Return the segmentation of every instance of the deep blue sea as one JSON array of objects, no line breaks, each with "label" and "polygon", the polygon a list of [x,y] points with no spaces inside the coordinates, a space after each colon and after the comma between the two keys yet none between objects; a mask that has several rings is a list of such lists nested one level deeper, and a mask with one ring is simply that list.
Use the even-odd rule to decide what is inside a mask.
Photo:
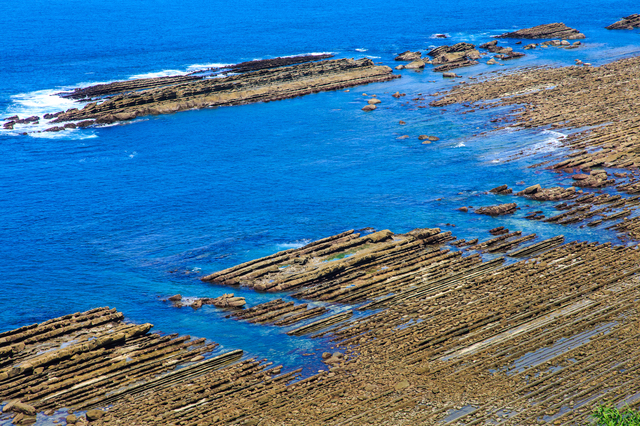
[{"label": "deep blue sea", "polygon": [[[534,223],[522,219],[531,206],[504,220],[455,211],[460,206],[481,206],[512,199],[483,193],[504,182],[517,189],[532,184],[571,184],[565,176],[526,167],[558,152],[562,131],[490,132],[496,110],[460,115],[456,108],[415,108],[408,100],[453,86],[428,68],[423,72],[401,71],[401,80],[269,103],[186,112],[137,120],[124,125],[27,136],[0,130],[0,331],[99,306],[117,307],[131,322],[153,322],[156,330],[206,337],[228,349],[243,348],[249,356],[265,357],[291,367],[303,362],[315,364],[302,354],[327,345],[319,340],[288,337],[282,328],[252,325],[224,319],[224,313],[212,307],[175,309],[160,300],[171,295],[214,297],[230,291],[245,296],[251,305],[286,296],[213,286],[197,280],[200,275],[346,230],[370,227],[404,233],[416,227],[442,227],[460,238],[490,238],[487,229],[501,225],[546,237],[562,233],[570,240],[616,241],[615,235],[603,230]],[[571,64],[577,59],[597,64],[640,52],[640,30],[608,32],[603,27],[640,10],[637,1],[605,1],[461,0],[344,2],[332,0],[280,1],[55,0],[2,2],[0,73],[0,115],[39,115],[75,106],[52,94],[81,85],[145,76],[173,75],[217,64],[315,52],[330,52],[339,57],[366,57],[393,66],[396,53],[464,41],[480,44],[503,32],[559,20],[587,34],[578,50],[542,49],[527,51],[527,57],[506,63],[501,69],[542,64]],[[376,94],[383,102],[373,114],[360,111],[367,99],[361,93]],[[465,78],[496,69],[480,65],[456,71]],[[418,134],[436,134],[441,140],[425,146],[417,139]],[[523,150],[536,155],[509,163],[506,158]],[[400,101],[390,96],[396,91],[408,93]],[[448,33],[447,41],[434,38],[434,33]],[[332,304],[333,312],[350,308]]]}]

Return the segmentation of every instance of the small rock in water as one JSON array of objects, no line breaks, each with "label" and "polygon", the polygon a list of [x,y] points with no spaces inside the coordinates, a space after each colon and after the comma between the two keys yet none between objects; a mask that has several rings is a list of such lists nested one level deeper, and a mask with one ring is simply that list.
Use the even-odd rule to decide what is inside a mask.
[{"label": "small rock in water", "polygon": [[368,100],[368,104],[372,105],[381,103],[381,101],[379,99],[375,98]]},{"label": "small rock in water", "polygon": [[400,125],[404,125],[407,123],[401,120],[399,122]]},{"label": "small rock in water", "polygon": [[177,294],[168,298],[169,301],[181,301],[182,299],[182,298],[181,294]]},{"label": "small rock in water", "polygon": [[361,109],[366,112],[375,110],[376,108],[376,106],[374,105],[368,104]]}]

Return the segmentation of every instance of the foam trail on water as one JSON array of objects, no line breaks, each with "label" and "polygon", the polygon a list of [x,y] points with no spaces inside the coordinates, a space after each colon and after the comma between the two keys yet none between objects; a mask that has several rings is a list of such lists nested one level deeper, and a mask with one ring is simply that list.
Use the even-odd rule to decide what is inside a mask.
[{"label": "foam trail on water", "polygon": [[324,55],[335,54],[335,52],[312,52],[308,53],[304,53],[291,55],[278,56],[276,57],[287,58],[292,58],[296,57],[309,56],[314,55],[312,56]]},{"label": "foam trail on water", "polygon": [[174,70],[161,70],[163,71],[152,72],[139,74],[129,77],[129,80],[154,78],[166,77],[183,75],[187,73],[186,71]]},{"label": "foam trail on water", "polygon": [[201,70],[203,70],[213,68],[223,68],[228,67],[233,65],[235,64],[229,63],[209,63],[207,64],[194,64],[187,67],[187,71],[190,72]]},{"label": "foam trail on water", "polygon": [[[8,107],[2,114],[2,119],[16,115],[21,119],[33,116],[40,117],[38,124],[26,123],[28,124],[15,124],[12,130],[0,127],[0,133],[13,136],[26,132],[33,136],[53,139],[64,138],[61,134],[47,132],[47,133],[35,133],[60,124],[51,123],[52,120],[47,120],[43,118],[44,114],[50,113],[54,113],[72,108],[82,109],[86,103],[76,101],[58,96],[57,93],[69,89],[65,88],[59,89],[50,89],[18,94],[11,96],[12,103]],[[59,132],[69,135],[72,132],[68,131]],[[79,139],[75,135],[72,139]],[[82,138],[86,136],[83,132]]]}]

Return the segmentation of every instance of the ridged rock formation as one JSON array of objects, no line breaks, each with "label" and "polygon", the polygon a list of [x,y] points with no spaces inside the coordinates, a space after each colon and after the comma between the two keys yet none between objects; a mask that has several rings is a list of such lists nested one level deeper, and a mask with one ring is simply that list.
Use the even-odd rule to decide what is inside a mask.
[{"label": "ridged rock formation", "polygon": [[636,28],[640,28],[640,14],[632,14],[606,27],[606,29],[613,30],[628,30]]},{"label": "ridged rock formation", "polygon": [[[599,67],[575,66],[556,68],[538,68],[523,70],[472,84],[459,85],[431,103],[432,106],[471,103],[475,109],[486,109],[501,106],[519,107],[514,114],[491,120],[522,128],[584,128],[560,140],[563,145],[570,147],[572,151],[555,158],[550,165],[554,170],[581,169],[591,176],[591,169],[597,167],[624,168],[634,172],[624,179],[628,180],[618,189],[633,194],[640,193],[640,185],[635,171],[640,167],[640,119],[637,94],[640,90],[640,56],[615,61]],[[605,175],[590,177],[587,182],[592,186],[612,185],[616,179]]]},{"label": "ridged rock formation", "polygon": [[433,57],[432,64],[437,65],[433,70],[437,72],[445,72],[454,69],[479,64],[477,60],[481,56],[479,52],[473,44],[461,42],[451,46],[440,46],[428,52],[429,56]]},{"label": "ridged rock formation", "polygon": [[586,36],[578,31],[578,30],[568,27],[563,23],[553,23],[551,24],[546,24],[520,30],[499,35],[498,38],[511,38],[534,39],[582,39]]},{"label": "ridged rock formation", "polygon": [[[54,122],[58,122],[95,120],[95,123],[103,124],[132,119],[142,116],[164,114],[185,110],[230,105],[235,105],[291,98],[317,92],[339,89],[364,84],[391,80],[400,76],[392,74],[391,68],[384,66],[375,66],[370,59],[338,59],[265,69],[222,78],[199,79],[195,81],[188,79],[168,86],[147,88],[133,92],[120,93],[100,103],[94,102],[87,105],[81,110],[71,109],[57,116]],[[120,82],[99,90],[129,90],[129,82]],[[146,81],[141,83],[144,87],[150,86],[153,82]],[[92,93],[90,89],[81,89],[88,94]]]},{"label": "ridged rock formation", "polygon": [[[507,426],[537,424],[543,416],[549,424],[588,424],[593,408],[603,403],[619,404],[632,403],[640,390],[637,366],[640,359],[640,316],[636,307],[640,294],[640,255],[636,248],[576,242],[564,244],[562,235],[511,252],[509,256],[527,258],[505,266],[502,258],[465,263],[465,257],[453,257],[445,267],[441,255],[403,264],[406,269],[384,279],[389,283],[405,280],[409,285],[400,286],[356,309],[340,312],[286,331],[294,339],[301,335],[330,339],[335,345],[331,352],[304,354],[324,363],[319,371],[289,370],[252,359],[240,360],[241,350],[206,359],[184,347],[201,343],[178,337],[148,335],[149,325],[122,325],[121,314],[107,308],[76,314],[0,334],[1,361],[0,400],[11,401],[3,407],[4,417],[13,416],[13,424],[28,424],[35,421],[34,411],[43,422],[59,422],[53,409],[74,408],[68,423],[100,425],[200,426],[209,425],[446,424],[453,412],[456,424],[471,426],[498,422]],[[263,318],[296,306],[277,300],[238,313],[245,320]],[[283,254],[253,261],[253,266],[265,265]],[[432,230],[418,230],[413,235],[434,235]],[[337,241],[331,236],[311,248]],[[370,266],[363,262],[360,273],[367,276]],[[370,244],[389,244],[392,239],[386,238]],[[185,367],[167,372],[186,360]],[[327,281],[320,281],[315,288],[322,288]]]}]

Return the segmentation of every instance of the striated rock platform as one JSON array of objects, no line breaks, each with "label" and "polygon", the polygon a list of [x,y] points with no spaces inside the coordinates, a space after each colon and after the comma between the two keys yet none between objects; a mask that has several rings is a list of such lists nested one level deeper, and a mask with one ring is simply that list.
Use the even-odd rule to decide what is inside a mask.
[{"label": "striated rock platform", "polygon": [[[640,56],[618,60],[598,67],[584,66],[574,66],[557,68],[537,68],[525,69],[470,84],[458,86],[430,104],[434,107],[469,102],[479,109],[509,106],[521,108],[504,120],[508,125],[524,128],[548,128],[581,129],[560,140],[562,144],[572,149],[552,161],[551,167],[556,170],[578,169],[587,170],[596,167],[618,168],[636,170],[640,167],[640,119],[637,94],[640,89]],[[613,185],[615,180],[597,171],[589,172],[581,184],[579,177],[575,181],[577,186],[600,187]],[[640,187],[635,177],[619,186],[620,191],[636,194],[640,192]]]},{"label": "striated rock platform", "polygon": [[222,78],[206,78],[185,76],[173,78],[136,80],[86,88],[75,91],[69,96],[93,96],[97,94],[109,94],[114,95],[104,101],[91,103],[80,109],[71,109],[58,115],[54,122],[83,121],[92,120],[97,124],[105,124],[132,119],[142,116],[164,114],[193,109],[280,100],[323,91],[334,90],[358,85],[392,80],[401,76],[392,74],[391,68],[384,66],[377,66],[369,59],[340,59],[311,62],[274,68],[260,69]]},{"label": "striated rock platform", "polygon": [[[569,242],[558,236],[507,252],[507,256],[525,259],[506,265],[502,256],[483,262],[477,254],[466,256],[443,249],[440,243],[452,237],[427,228],[400,235],[382,230],[365,243],[385,254],[375,258],[346,254],[345,243],[359,239],[351,231],[311,243],[305,250],[333,250],[334,262],[344,261],[344,274],[336,280],[344,292],[366,281],[369,286],[357,288],[368,302],[286,331],[288,338],[329,339],[335,346],[331,352],[306,354],[323,362],[322,369],[302,377],[300,368],[283,372],[283,367],[251,359],[241,360],[242,351],[232,351],[204,360],[202,354],[213,347],[187,337],[149,335],[150,324],[136,325],[122,323],[122,313],[103,308],[58,318],[0,334],[0,400],[4,402],[2,418],[19,425],[42,421],[56,409],[73,408],[66,423],[101,425],[298,425],[377,424],[381,425],[444,424],[451,413],[456,413],[455,423],[468,426],[490,423],[498,417],[507,426],[536,424],[545,415],[549,424],[587,424],[593,408],[604,402],[624,404],[640,392],[636,363],[640,356],[640,337],[637,301],[640,297],[640,255],[634,247],[613,247],[609,244]],[[265,327],[281,315],[313,314],[296,303],[275,300],[231,314],[233,318]],[[295,249],[268,256],[213,275],[217,277],[267,270],[295,253]],[[476,245],[490,249],[505,245],[519,234],[500,227],[490,230],[500,236]],[[310,283],[310,290],[335,292],[331,276]],[[417,252],[406,246],[425,240]],[[499,415],[509,409],[509,418]]]},{"label": "striated rock platform", "polygon": [[632,14],[606,27],[606,29],[611,30],[628,30],[636,28],[640,28],[640,14]]},{"label": "striated rock platform", "polygon": [[551,24],[546,24],[520,30],[499,35],[497,38],[511,38],[534,39],[582,39],[586,36],[575,29],[566,26],[564,23],[553,23]]}]

